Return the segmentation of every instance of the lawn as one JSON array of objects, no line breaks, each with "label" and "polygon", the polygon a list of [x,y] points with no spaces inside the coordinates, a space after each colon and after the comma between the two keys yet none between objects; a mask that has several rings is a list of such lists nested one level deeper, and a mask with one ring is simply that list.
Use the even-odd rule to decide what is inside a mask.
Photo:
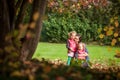
[{"label": "lawn", "polygon": [[[48,43],[40,42],[38,45],[38,46],[35,53],[33,57],[34,58],[40,59],[43,58],[51,60],[58,59],[63,59],[61,60],[66,61],[67,59],[67,52],[66,45],[64,44]],[[86,45],[89,52],[90,61],[94,63],[95,62],[105,63],[109,64],[107,63],[111,64],[116,63],[118,65],[120,65],[120,58],[118,58],[114,57],[116,50],[119,50],[120,52],[120,47],[111,47],[111,48],[107,46],[91,45]]]}]

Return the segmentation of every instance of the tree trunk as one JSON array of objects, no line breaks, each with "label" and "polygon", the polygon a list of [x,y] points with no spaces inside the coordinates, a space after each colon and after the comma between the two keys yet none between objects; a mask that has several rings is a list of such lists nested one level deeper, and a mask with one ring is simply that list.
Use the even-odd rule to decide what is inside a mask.
[{"label": "tree trunk", "polygon": [[5,46],[5,38],[6,34],[10,31],[10,26],[9,19],[8,8],[6,0],[0,0],[0,48],[4,48],[2,47]]},{"label": "tree trunk", "polygon": [[6,55],[4,51],[5,46],[9,44],[9,41],[6,41],[5,38],[10,31],[10,28],[9,15],[7,1],[5,0],[0,0],[0,58],[4,58],[5,57],[2,57]]},{"label": "tree trunk", "polygon": [[15,14],[17,14],[18,9],[19,9],[23,2],[23,0],[18,0],[16,4],[15,5]]},{"label": "tree trunk", "polygon": [[7,4],[9,7],[8,6],[9,15],[10,27],[11,32],[13,29],[14,31],[14,26],[15,14],[15,0],[7,0]]},{"label": "tree trunk", "polygon": [[[20,23],[21,24],[22,23],[25,15],[25,12],[29,3],[28,4],[28,0],[23,0],[22,3],[21,8],[20,6],[20,11],[17,17],[17,19],[15,24],[15,28],[18,29]],[[20,2],[19,1],[19,3],[20,3]]]},{"label": "tree trunk", "polygon": [[[34,53],[36,48],[37,48],[37,44],[38,44],[41,31],[42,27],[42,18],[44,14],[46,5],[46,2],[48,1],[44,0],[34,0],[33,5],[33,9],[30,21],[30,23],[35,22],[36,24],[35,28],[31,28],[33,29],[29,28],[28,31],[31,31],[34,35],[35,36],[31,38],[27,38],[24,42],[21,50],[21,54],[20,59],[23,60],[27,60],[25,59],[30,60],[31,59]],[[33,17],[34,16],[37,11],[39,13],[39,17],[36,22]]]}]

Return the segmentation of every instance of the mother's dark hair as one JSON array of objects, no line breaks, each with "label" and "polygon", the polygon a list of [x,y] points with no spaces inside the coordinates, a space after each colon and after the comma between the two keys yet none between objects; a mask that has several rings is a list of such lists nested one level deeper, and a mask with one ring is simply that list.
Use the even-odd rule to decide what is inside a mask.
[{"label": "mother's dark hair", "polygon": [[80,34],[75,35],[79,37],[79,42],[83,41],[82,40],[82,38]]}]

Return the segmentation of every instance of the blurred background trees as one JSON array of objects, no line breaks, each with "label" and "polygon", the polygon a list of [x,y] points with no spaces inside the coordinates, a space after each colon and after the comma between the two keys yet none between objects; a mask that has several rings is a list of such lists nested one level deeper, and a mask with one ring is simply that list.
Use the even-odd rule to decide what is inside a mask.
[{"label": "blurred background trees", "polygon": [[[119,45],[120,41],[120,30],[119,32],[120,27],[119,24],[120,20],[119,11],[120,7],[118,5],[120,4],[119,1],[119,0],[82,0],[58,0],[60,1],[54,0],[49,0],[47,6],[45,19],[43,24],[43,28],[41,37],[41,41],[58,42],[65,42],[67,38],[67,33],[72,30],[74,30],[81,34],[83,38],[83,41],[88,42],[97,42],[101,45]],[[106,33],[103,29],[105,28],[107,27]],[[111,30],[111,26],[115,28]],[[110,30],[108,30],[109,28]],[[118,27],[115,27],[116,26]]]}]

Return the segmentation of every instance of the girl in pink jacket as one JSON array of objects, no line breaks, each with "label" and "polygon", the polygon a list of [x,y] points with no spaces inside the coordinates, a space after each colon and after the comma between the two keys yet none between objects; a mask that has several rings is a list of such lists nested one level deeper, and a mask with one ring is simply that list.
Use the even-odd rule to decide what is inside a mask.
[{"label": "girl in pink jacket", "polygon": [[67,65],[70,65],[71,61],[71,60],[74,56],[75,51],[76,53],[77,46],[74,40],[75,40],[76,34],[76,32],[75,31],[71,31],[68,35],[69,37],[67,41],[66,48],[67,46],[68,52],[68,56]]},{"label": "girl in pink jacket", "polygon": [[85,48],[85,44],[81,42],[78,44],[77,55],[78,53],[78,59],[83,60],[85,60],[88,55],[88,53],[86,53]]}]

